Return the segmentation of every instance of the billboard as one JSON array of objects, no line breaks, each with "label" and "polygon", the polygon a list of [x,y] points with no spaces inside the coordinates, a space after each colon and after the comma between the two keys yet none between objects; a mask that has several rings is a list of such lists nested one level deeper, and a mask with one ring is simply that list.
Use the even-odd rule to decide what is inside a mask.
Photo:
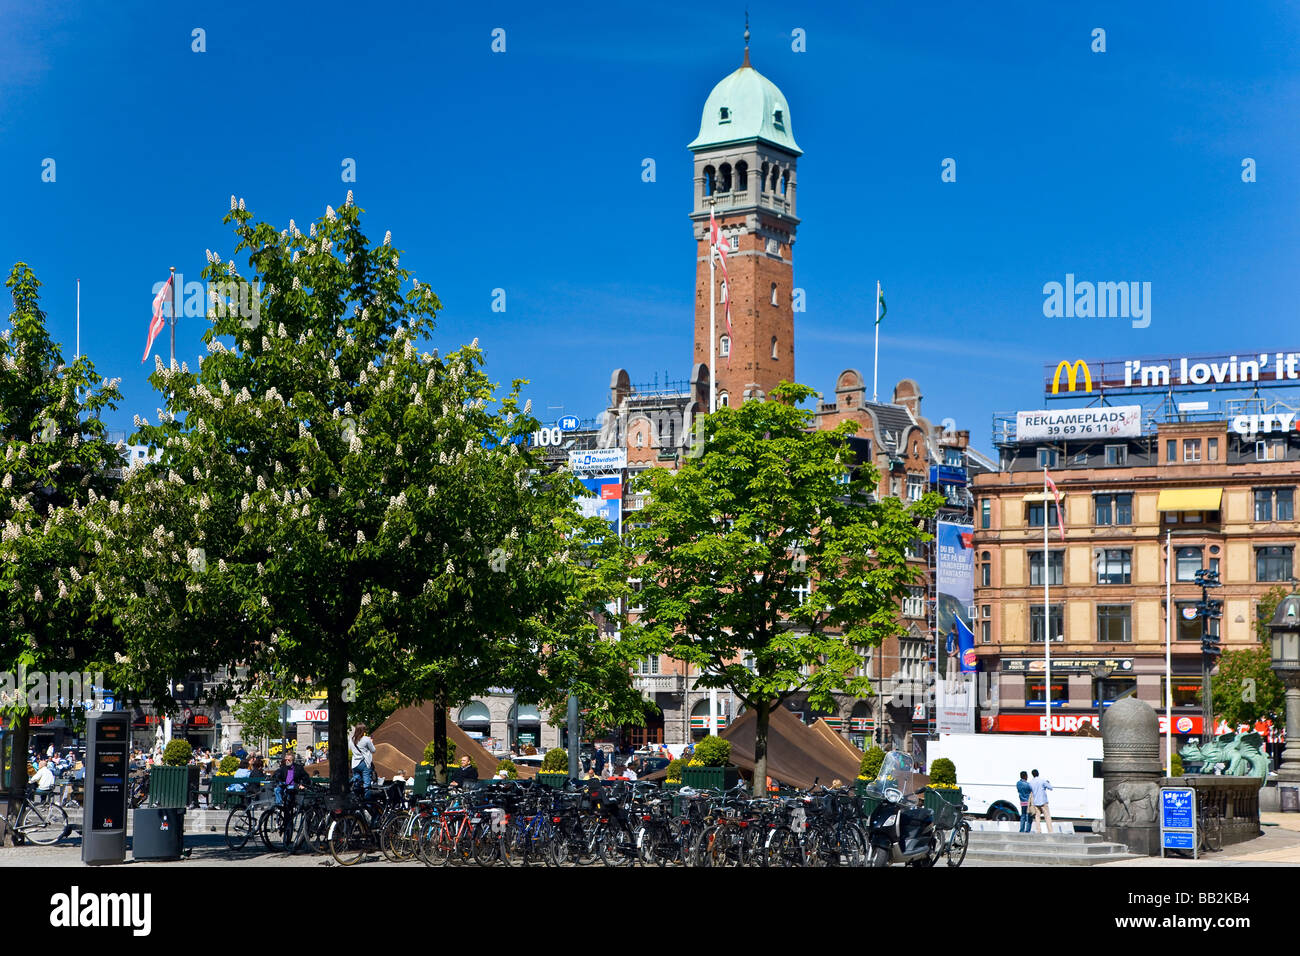
[{"label": "billboard", "polygon": [[626,451],[622,449],[609,448],[584,451],[571,451],[569,455],[569,462],[571,470],[575,472],[599,472],[604,473],[621,471],[627,467]]},{"label": "billboard", "polygon": [[1231,354],[1168,356],[1152,358],[1099,360],[1065,359],[1045,366],[1044,393],[1053,396],[1063,393],[1086,393],[1090,394],[1164,392],[1174,389],[1198,390],[1300,384],[1300,352],[1277,351]]},{"label": "billboard", "polygon": [[588,490],[588,494],[577,497],[575,501],[583,517],[599,517],[605,520],[616,534],[621,533],[621,519],[622,485],[618,475],[580,478],[583,486]]},{"label": "billboard", "polygon": [[1142,407],[1137,405],[1127,406],[1112,406],[1057,410],[1018,411],[1016,418],[1016,441],[1023,442],[1057,439],[1064,440],[1139,437],[1141,433]]},{"label": "billboard", "polygon": [[973,600],[974,564],[973,525],[939,521],[936,528],[936,624],[942,649],[939,660],[940,675],[948,675],[950,665],[953,673],[960,672],[960,640],[957,634],[955,621],[959,616],[965,626],[970,624],[970,610]]}]

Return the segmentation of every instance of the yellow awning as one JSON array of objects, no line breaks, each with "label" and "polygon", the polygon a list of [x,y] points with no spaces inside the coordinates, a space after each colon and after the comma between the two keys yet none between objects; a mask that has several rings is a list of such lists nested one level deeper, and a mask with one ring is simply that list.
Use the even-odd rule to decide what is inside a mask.
[{"label": "yellow awning", "polygon": [[1167,489],[1159,491],[1157,510],[1161,512],[1178,511],[1212,511],[1220,509],[1222,493],[1222,488],[1196,488],[1192,489]]}]

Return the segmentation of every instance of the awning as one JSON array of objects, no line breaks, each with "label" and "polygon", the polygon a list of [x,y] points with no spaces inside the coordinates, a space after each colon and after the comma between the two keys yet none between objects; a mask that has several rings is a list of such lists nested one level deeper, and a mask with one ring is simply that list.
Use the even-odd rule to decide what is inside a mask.
[{"label": "awning", "polygon": [[[1030,503],[1048,501],[1054,503],[1056,498],[1050,493],[1036,492],[1023,495],[1023,501]],[[1061,492],[1062,499],[1066,496],[1066,492]]]},{"label": "awning", "polygon": [[1220,509],[1222,493],[1222,488],[1200,488],[1196,489],[1166,489],[1159,492],[1157,510],[1161,512],[1180,511],[1212,511]]}]

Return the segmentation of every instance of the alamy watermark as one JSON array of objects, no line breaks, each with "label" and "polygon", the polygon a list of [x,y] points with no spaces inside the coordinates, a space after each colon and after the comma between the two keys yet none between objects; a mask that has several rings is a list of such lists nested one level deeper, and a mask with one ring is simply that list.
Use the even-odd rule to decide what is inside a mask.
[{"label": "alamy watermark", "polygon": [[25,703],[27,709],[40,712],[50,707],[70,708],[81,707],[90,710],[103,709],[106,695],[103,672],[57,672],[29,671],[21,667],[17,672],[0,670],[0,707],[15,708]]},{"label": "alamy watermark", "polygon": [[1048,281],[1041,289],[1045,297],[1042,309],[1046,318],[1130,318],[1132,328],[1147,328],[1151,321],[1151,282],[1126,281],[1106,282],[1076,281],[1073,273],[1066,273],[1065,282]]},{"label": "alamy watermark", "polygon": [[[182,273],[176,272],[176,308],[179,316],[197,318],[207,316],[214,318],[233,316],[244,319],[243,325],[247,328],[256,328],[260,322],[260,311],[262,287],[239,278],[233,278],[207,283],[206,290],[203,283],[195,281],[186,282]],[[153,284],[152,295],[156,296],[165,285],[165,280]],[[169,298],[164,304],[165,309],[170,312],[172,304]]]}]

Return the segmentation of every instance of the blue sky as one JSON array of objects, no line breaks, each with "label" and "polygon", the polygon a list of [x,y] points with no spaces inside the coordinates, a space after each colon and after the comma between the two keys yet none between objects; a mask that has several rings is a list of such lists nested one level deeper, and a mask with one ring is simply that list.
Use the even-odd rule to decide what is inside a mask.
[{"label": "blue sky", "polygon": [[[152,289],[172,265],[197,280],[207,247],[230,257],[233,236],[221,222],[233,192],[278,228],[315,218],[353,189],[372,237],[390,230],[410,267],[444,302],[436,344],[445,349],[479,336],[495,379],[528,378],[535,407],[588,416],[603,410],[611,370],[626,366],[635,382],[688,376],[692,346],[695,252],[689,225],[692,140],[711,86],[741,63],[744,4],[607,4],[361,5],[337,2],[85,5],[64,9],[0,1],[0,265],[24,259],[37,271],[54,334],[72,351],[76,278],[82,279],[82,344],[104,375],[123,377],[117,428],[160,405],[141,363]],[[1287,3],[880,3],[852,11],[751,1],[752,64],[784,90],[801,148],[795,285],[806,290],[807,311],[796,316],[796,377],[828,392],[844,366],[871,375],[872,290],[880,278],[890,307],[881,339],[882,394],[901,376],[921,382],[928,417],[952,417],[987,451],[993,412],[1041,407],[1042,364],[1060,359],[1295,349],[1299,190],[1300,14]],[[1151,282],[1152,324],[1137,330],[1125,319],[1044,318],[1042,286],[1069,273],[1086,280]],[[205,319],[181,320],[177,357],[197,358]],[[957,182],[941,183],[941,161],[956,159]],[[1241,182],[1243,158],[1256,160],[1258,182]],[[191,52],[193,28],[206,30],[207,53]],[[1106,53],[1091,52],[1093,29],[1106,30]],[[355,185],[339,177],[346,157],[357,162]],[[41,182],[44,158],[56,160],[56,182]],[[494,288],[506,289],[506,312],[491,311]],[[506,30],[506,53],[489,48],[496,27]],[[656,160],[656,182],[640,179],[645,157]],[[806,31],[806,52],[792,51],[792,30]]]}]

